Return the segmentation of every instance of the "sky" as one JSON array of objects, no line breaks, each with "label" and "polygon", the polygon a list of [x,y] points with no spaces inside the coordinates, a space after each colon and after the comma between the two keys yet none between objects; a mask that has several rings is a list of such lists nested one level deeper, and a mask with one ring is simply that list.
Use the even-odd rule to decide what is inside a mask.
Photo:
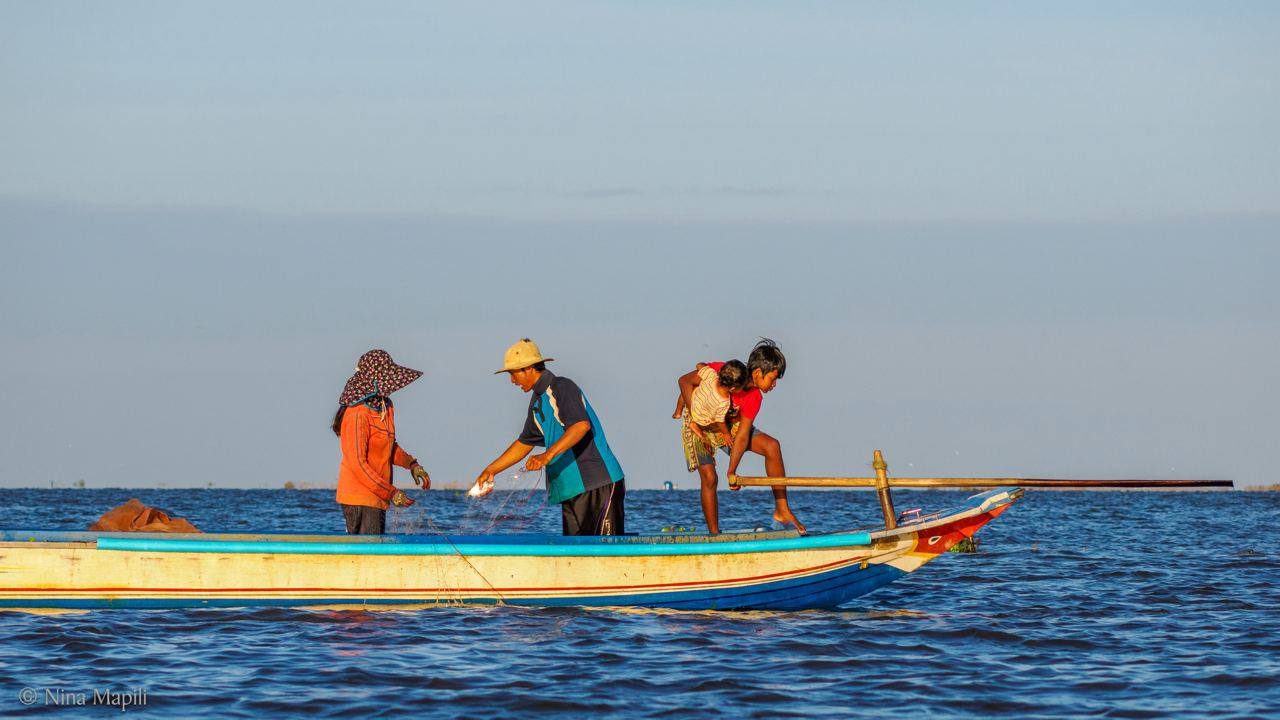
[{"label": "sky", "polygon": [[396,396],[399,437],[440,483],[468,483],[519,431],[527,398],[494,371],[512,341],[532,336],[590,396],[633,487],[694,486],[679,449],[674,379],[700,361],[743,357],[760,335],[775,338],[788,356],[788,374],[766,399],[759,425],[780,439],[792,474],[867,474],[873,448],[884,450],[893,475],[1233,478],[1240,485],[1277,483],[1270,461],[1280,416],[1280,10],[1270,3],[545,3],[433,4],[0,2],[0,486],[270,487],[333,484],[339,448],[326,427],[357,356],[375,346],[426,375]]}]

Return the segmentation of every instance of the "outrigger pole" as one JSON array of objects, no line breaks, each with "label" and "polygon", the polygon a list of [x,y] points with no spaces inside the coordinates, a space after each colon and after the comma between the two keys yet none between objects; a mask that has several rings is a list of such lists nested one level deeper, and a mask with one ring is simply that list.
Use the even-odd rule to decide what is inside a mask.
[{"label": "outrigger pole", "polygon": [[1014,486],[1035,488],[1086,489],[1117,488],[1142,488],[1235,487],[1232,480],[1183,479],[1165,480],[1139,479],[1071,479],[975,477],[929,478],[889,478],[887,472],[888,468],[881,451],[877,449],[874,453],[873,465],[876,477],[754,477],[730,475],[728,479],[730,486],[870,487],[876,488],[887,529],[894,529],[898,525],[890,492],[890,487],[941,488],[997,487]]}]

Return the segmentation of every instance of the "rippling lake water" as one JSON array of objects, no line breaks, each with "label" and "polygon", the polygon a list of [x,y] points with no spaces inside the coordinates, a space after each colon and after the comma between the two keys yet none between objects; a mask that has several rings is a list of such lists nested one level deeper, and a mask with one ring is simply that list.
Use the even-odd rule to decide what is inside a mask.
[{"label": "rippling lake water", "polygon": [[[120,716],[120,709],[94,704],[93,691],[134,693],[128,717],[541,717],[764,718],[791,717],[1280,717],[1280,493],[1031,492],[983,530],[978,554],[947,554],[914,573],[837,611],[735,613],[440,606],[408,611],[230,610],[113,610],[51,615],[0,613],[0,715]],[[342,531],[342,521],[329,491],[143,490],[0,490],[6,528],[80,530],[113,505],[132,497],[189,519],[204,531]],[[812,531],[874,525],[879,511],[872,493],[794,492],[793,506]],[[628,530],[646,532],[674,525],[701,526],[696,492],[630,491],[627,498]],[[390,520],[393,528],[410,529],[432,523],[445,531],[477,519],[459,492],[431,492],[419,505]],[[767,491],[722,492],[722,526],[734,529],[763,525],[771,505]],[[898,509],[953,507],[965,493],[898,490]],[[526,506],[530,531],[559,531],[558,510],[534,502]]]}]

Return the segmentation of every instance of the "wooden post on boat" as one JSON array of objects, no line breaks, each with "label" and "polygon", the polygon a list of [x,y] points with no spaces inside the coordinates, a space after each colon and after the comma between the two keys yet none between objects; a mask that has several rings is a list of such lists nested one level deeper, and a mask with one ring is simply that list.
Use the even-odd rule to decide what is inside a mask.
[{"label": "wooden post on boat", "polygon": [[887,474],[888,467],[881,450],[875,449],[873,457],[873,465],[876,475],[875,487],[885,522],[885,529],[891,530],[897,527],[896,513],[893,504]]}]

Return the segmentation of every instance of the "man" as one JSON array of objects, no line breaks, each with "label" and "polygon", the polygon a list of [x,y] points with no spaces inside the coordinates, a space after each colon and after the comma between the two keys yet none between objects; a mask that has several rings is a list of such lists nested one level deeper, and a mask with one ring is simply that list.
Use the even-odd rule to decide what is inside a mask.
[{"label": "man", "polygon": [[493,488],[493,476],[523,460],[535,446],[546,447],[545,451],[529,458],[524,467],[532,472],[545,467],[549,502],[561,502],[563,535],[618,535],[624,533],[624,478],[622,468],[608,446],[601,424],[583,393],[572,380],[554,375],[544,367],[553,358],[543,358],[537,345],[527,338],[512,345],[505,353],[503,367],[494,374],[508,373],[513,384],[532,394],[523,431],[519,437],[477,477],[474,493],[486,496]]}]

